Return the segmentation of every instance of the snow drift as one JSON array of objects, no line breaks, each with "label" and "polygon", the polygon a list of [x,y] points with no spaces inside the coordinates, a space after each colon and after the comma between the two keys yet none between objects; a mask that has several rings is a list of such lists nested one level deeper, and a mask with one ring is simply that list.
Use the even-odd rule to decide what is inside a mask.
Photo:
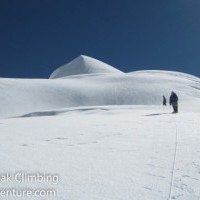
[{"label": "snow drift", "polygon": [[[112,67],[105,68],[105,64],[95,60],[94,68],[92,64],[89,60],[94,61],[94,60],[87,57],[82,73],[76,69],[81,69],[82,65],[74,68],[74,72],[71,67],[67,70],[65,69],[62,74],[60,69],[55,71],[51,77],[63,77],[65,78],[51,79],[0,79],[0,106],[1,104],[0,115],[1,118],[28,114],[28,113],[41,111],[58,109],[81,106],[121,105],[162,105],[162,95],[169,96],[172,90],[178,93],[181,104],[199,101],[200,95],[200,79],[194,76],[182,73],[163,71],[143,71],[128,73],[123,73]],[[98,69],[106,69],[108,73],[97,73]],[[76,63],[81,59],[86,60],[80,57],[72,62]],[[86,69],[90,69],[86,75]],[[69,64],[65,66],[74,66]],[[95,70],[95,74],[91,72]]]}]

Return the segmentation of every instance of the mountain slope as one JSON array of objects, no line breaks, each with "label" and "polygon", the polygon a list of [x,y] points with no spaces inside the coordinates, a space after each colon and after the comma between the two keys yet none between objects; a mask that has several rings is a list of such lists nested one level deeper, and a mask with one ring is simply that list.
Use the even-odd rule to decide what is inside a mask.
[{"label": "mountain slope", "polygon": [[142,71],[140,72],[136,72],[125,74],[111,74],[82,75],[65,77],[65,79],[4,79],[0,79],[0,103],[1,107],[0,112],[0,117],[7,117],[26,114],[28,113],[46,110],[58,109],[70,107],[85,106],[110,105],[161,105],[162,101],[162,94],[168,97],[173,89],[179,96],[181,106],[187,104],[191,106],[194,104],[189,102],[199,101],[200,95],[200,79],[196,77],[181,73],[160,71]]},{"label": "mountain slope", "polygon": [[[0,158],[2,161],[0,167],[2,174],[9,172],[11,174],[18,172],[23,172],[35,174],[37,172],[44,173],[59,174],[59,184],[45,183],[41,182],[35,183],[1,183],[4,188],[29,188],[33,189],[37,188],[47,189],[52,188],[57,191],[57,196],[51,199],[62,200],[126,200],[167,200],[171,199],[188,200],[200,200],[200,192],[199,188],[200,182],[200,144],[200,138],[199,113],[181,111],[178,115],[171,115],[171,109],[166,107],[164,111],[158,106],[102,106],[102,107],[79,109],[68,112],[63,112],[62,115],[24,118],[0,119],[0,137],[1,145]],[[38,199],[41,200],[52,198],[40,198],[28,197],[32,200]],[[13,196],[5,199],[12,200]]]}]

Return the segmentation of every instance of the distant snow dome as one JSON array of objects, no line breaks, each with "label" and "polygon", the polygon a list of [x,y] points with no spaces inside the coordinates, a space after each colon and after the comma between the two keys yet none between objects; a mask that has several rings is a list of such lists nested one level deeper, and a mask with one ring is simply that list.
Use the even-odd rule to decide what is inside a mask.
[{"label": "distant snow dome", "polygon": [[51,74],[50,79],[61,78],[68,76],[74,75],[87,74],[106,73],[124,73],[119,70],[103,62],[98,60],[84,55],[80,55],[80,56],[76,58],[69,63],[62,66],[57,69]]}]

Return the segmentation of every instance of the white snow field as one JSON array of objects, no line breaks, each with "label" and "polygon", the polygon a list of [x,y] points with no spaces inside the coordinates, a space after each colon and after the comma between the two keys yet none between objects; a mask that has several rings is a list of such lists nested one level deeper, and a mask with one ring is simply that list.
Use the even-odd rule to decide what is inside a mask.
[{"label": "white snow field", "polygon": [[[85,56],[81,56],[70,63],[57,70],[51,75],[51,79],[0,79],[0,180],[0,191],[13,189],[20,190],[52,189],[57,191],[56,197],[23,197],[19,198],[8,196],[1,199],[46,199],[69,200],[168,200],[172,199],[187,200],[200,200],[200,105],[199,101],[200,95],[200,79],[194,76],[177,72],[159,71],[141,71],[129,73],[124,73],[95,59]],[[57,174],[59,178],[59,184],[40,182],[18,182],[12,177],[19,172],[27,174]],[[179,114],[171,114],[172,110],[169,106],[162,108],[162,94],[168,98],[173,89],[179,96]],[[1,177],[8,172],[14,180],[4,182]]]}]

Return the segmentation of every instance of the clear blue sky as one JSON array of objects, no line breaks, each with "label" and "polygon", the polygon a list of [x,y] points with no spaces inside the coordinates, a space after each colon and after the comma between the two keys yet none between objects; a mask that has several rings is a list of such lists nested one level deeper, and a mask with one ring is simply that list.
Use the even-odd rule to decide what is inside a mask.
[{"label": "clear blue sky", "polygon": [[103,61],[117,68],[126,72],[135,70],[150,69],[175,70],[193,74],[200,76],[200,0],[102,0],[97,1],[93,0],[32,0],[0,0],[0,77],[46,78],[49,76],[52,71],[61,65],[70,61],[81,54],[87,55]]}]

